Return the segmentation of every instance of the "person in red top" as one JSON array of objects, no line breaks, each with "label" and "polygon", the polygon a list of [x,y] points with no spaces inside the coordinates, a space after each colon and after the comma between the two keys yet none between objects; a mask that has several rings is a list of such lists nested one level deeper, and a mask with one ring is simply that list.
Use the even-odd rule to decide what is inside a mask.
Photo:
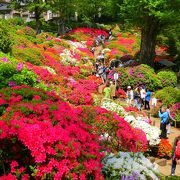
[{"label": "person in red top", "polygon": [[180,134],[179,136],[175,138],[174,143],[172,154],[172,161],[171,172],[171,176],[174,176],[175,174],[176,166],[178,162],[179,164],[180,160],[180,157],[177,157],[176,150],[177,150],[177,146],[180,146]]}]

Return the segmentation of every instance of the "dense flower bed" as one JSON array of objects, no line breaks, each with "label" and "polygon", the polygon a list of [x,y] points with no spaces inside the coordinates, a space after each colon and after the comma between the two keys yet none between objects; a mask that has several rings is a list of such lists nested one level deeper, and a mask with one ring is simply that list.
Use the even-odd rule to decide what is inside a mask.
[{"label": "dense flower bed", "polygon": [[[23,87],[15,87],[11,89],[3,89],[0,91],[1,99],[1,107],[4,107],[0,121],[0,138],[1,156],[6,173],[9,173],[23,178],[24,172],[28,178],[34,173],[35,178],[51,178],[55,179],[68,178],[76,179],[77,178],[84,179],[92,177],[96,179],[102,179],[101,171],[101,165],[100,161],[103,155],[100,151],[98,136],[92,132],[90,133],[91,126],[84,123],[80,117],[81,109],[75,109],[67,103],[62,101],[59,97],[52,93],[46,93],[38,89],[29,88],[29,87]],[[15,168],[24,170],[17,174],[13,173]],[[16,166],[10,170],[9,165],[16,162]],[[29,168],[31,166],[31,171]]]},{"label": "dense flower bed", "polygon": [[152,179],[156,180],[159,179],[158,176],[157,165],[153,164],[147,159],[145,158],[143,154],[139,153],[117,152],[119,153],[115,154],[112,154],[112,153],[106,156],[103,161],[104,166],[103,167],[102,171],[106,179],[132,179],[136,180],[140,179],[141,180]]}]

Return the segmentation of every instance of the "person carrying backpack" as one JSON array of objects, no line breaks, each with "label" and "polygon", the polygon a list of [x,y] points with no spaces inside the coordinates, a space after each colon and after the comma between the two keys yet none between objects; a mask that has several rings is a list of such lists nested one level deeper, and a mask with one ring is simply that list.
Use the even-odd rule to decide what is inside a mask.
[{"label": "person carrying backpack", "polygon": [[180,134],[176,139],[175,137],[174,143],[172,157],[172,161],[171,172],[171,176],[174,176],[175,174],[176,166],[177,164],[180,160]]},{"label": "person carrying backpack", "polygon": [[161,121],[160,126],[161,133],[160,138],[165,139],[167,139],[167,133],[166,126],[168,119],[169,116],[167,110],[166,112],[166,107],[164,106],[163,105],[159,112],[159,116]]}]

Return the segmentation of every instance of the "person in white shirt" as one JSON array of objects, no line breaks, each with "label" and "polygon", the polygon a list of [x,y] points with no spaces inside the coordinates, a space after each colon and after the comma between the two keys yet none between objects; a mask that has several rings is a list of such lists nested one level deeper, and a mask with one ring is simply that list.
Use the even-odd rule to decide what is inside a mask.
[{"label": "person in white shirt", "polygon": [[126,94],[127,98],[127,104],[130,105],[131,105],[134,95],[133,94],[133,90],[132,90],[130,85],[129,87],[128,85]]},{"label": "person in white shirt", "polygon": [[144,88],[140,87],[140,95],[142,103],[143,107],[145,103],[145,100],[146,92]]}]

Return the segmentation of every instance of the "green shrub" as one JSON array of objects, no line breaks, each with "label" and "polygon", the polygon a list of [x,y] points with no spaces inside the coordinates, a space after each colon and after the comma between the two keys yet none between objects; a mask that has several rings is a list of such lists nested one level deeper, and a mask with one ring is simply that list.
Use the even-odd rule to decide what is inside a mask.
[{"label": "green shrub", "polygon": [[42,56],[41,54],[37,49],[33,48],[34,49],[30,48],[13,48],[13,49],[12,53],[14,57],[20,60],[25,62],[29,62],[35,65],[42,65],[41,61],[43,57]]},{"label": "green shrub", "polygon": [[167,87],[170,86],[175,87],[177,83],[177,78],[175,73],[171,71],[161,71],[156,75],[158,75],[158,79],[159,78],[161,82],[163,87]]},{"label": "green shrub", "polygon": [[161,88],[162,87],[161,82],[158,78],[158,77],[154,71],[151,67],[143,64],[140,65],[135,67],[120,68],[119,67],[118,72],[120,75],[118,81],[119,86],[123,88],[127,88],[129,85],[134,87],[139,84],[142,84],[147,85],[145,86],[153,91],[154,91]]},{"label": "green shrub", "polygon": [[0,22],[0,50],[5,53],[7,53],[11,51],[12,46],[13,42],[12,44],[12,38],[9,33],[8,28],[4,23]]},{"label": "green shrub", "polygon": [[17,66],[16,64],[8,63],[1,63],[0,66],[0,89],[6,87],[16,85],[20,85],[24,84],[30,86],[35,86],[37,83],[37,76],[34,72],[30,71],[26,68],[25,67],[20,71],[17,70]]},{"label": "green shrub", "polygon": [[0,64],[0,88],[6,87],[8,86],[8,82],[9,82],[11,77],[15,74],[17,73],[17,71],[14,65],[13,65],[9,63],[2,63],[4,64]]},{"label": "green shrub", "polygon": [[178,102],[180,102],[180,89],[171,87],[166,87],[161,90],[157,91],[155,95],[158,100],[159,98],[162,102],[162,103],[167,105],[170,104],[174,104]]}]

